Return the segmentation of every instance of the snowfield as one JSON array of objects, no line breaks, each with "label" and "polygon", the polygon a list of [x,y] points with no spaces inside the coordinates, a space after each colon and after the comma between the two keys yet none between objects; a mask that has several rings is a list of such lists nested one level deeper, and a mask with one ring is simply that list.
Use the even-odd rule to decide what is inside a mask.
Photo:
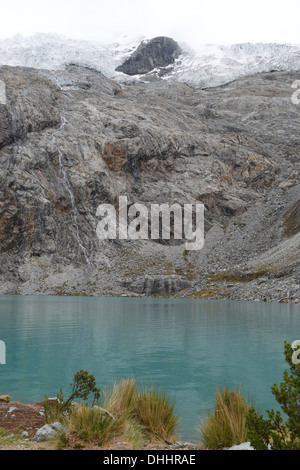
[{"label": "snowfield", "polygon": [[[300,71],[300,45],[284,44],[244,43],[246,44],[222,45],[204,45],[196,51],[190,49],[186,45],[181,45],[184,52],[175,62],[164,70],[163,80],[176,80],[184,82],[192,86],[204,88],[222,85],[244,76],[262,72],[279,71]],[[105,76],[116,79],[121,82],[140,79],[148,79],[144,76],[130,77],[114,70],[124,62],[145,38],[125,36],[111,44],[102,45],[94,42],[68,39],[55,34],[37,34],[31,37],[23,37],[19,35],[9,39],[0,40],[0,65],[23,66],[44,69],[57,69],[71,63],[90,67],[102,72]],[[158,74],[158,69],[150,74]]]}]

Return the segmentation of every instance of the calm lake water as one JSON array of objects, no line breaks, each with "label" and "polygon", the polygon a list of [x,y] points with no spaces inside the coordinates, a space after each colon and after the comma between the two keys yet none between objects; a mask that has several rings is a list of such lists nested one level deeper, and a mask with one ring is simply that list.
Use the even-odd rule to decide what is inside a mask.
[{"label": "calm lake water", "polygon": [[282,381],[282,374],[286,366],[283,353],[284,341],[300,340],[300,307],[296,305],[245,302],[131,298],[15,296],[0,296],[0,339],[6,343],[6,365],[0,365],[0,393],[12,395],[13,400],[30,403],[42,400],[46,394],[54,398],[61,386],[66,396],[75,372],[83,368],[94,374],[99,388],[104,389],[123,378],[133,376],[139,385],[153,385],[166,391],[176,402],[176,413],[181,418],[180,429],[182,439],[195,441],[199,439],[196,429],[200,418],[205,418],[207,412],[213,410],[216,389],[226,386],[231,388],[238,387],[262,410],[277,406],[270,389],[271,385]]}]

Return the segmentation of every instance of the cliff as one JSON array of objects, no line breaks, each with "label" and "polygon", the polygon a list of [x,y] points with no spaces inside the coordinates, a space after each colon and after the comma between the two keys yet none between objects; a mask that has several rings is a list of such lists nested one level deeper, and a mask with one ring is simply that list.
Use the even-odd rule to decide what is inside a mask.
[{"label": "cliff", "polygon": [[[194,88],[183,83],[154,78],[150,81],[119,83],[90,68],[69,65],[56,70],[47,70],[4,66],[0,67],[0,79],[6,84],[6,104],[0,104],[0,293],[75,295],[172,295],[184,297],[274,300],[296,302],[300,297],[300,238],[299,107],[291,102],[292,83],[300,77],[298,72],[270,72],[244,77],[225,85],[208,89]],[[148,206],[153,203],[205,204],[205,244],[203,250],[187,252],[183,243],[148,240],[99,240],[96,234],[98,205],[105,203],[112,204],[118,209],[117,202],[120,195],[127,195],[129,205],[138,202]]]}]

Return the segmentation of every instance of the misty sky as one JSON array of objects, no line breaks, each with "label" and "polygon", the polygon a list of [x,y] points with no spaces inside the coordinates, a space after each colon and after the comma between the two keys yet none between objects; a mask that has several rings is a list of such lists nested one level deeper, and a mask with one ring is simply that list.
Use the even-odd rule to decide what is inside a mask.
[{"label": "misty sky", "polygon": [[39,32],[60,34],[66,37],[99,41],[103,43],[111,42],[123,35],[141,35],[149,38],[160,35],[172,36],[177,41],[185,42],[193,47],[207,43],[271,42],[300,44],[300,0],[159,0],[4,0],[0,0],[1,12],[1,23],[0,38],[11,37],[19,33],[27,36]]}]

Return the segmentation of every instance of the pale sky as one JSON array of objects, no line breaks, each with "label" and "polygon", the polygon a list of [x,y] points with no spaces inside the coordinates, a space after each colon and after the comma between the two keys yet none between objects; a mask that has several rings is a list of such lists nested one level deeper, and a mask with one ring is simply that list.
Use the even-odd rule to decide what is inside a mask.
[{"label": "pale sky", "polygon": [[170,36],[178,41],[187,43],[192,47],[202,44],[213,43],[268,42],[300,44],[300,0],[146,0],[0,0],[1,27],[0,38],[5,38],[20,34],[27,36],[40,32],[45,33],[56,33],[70,38],[92,40],[102,43],[108,43],[123,35],[141,35],[149,38],[161,35]]}]

